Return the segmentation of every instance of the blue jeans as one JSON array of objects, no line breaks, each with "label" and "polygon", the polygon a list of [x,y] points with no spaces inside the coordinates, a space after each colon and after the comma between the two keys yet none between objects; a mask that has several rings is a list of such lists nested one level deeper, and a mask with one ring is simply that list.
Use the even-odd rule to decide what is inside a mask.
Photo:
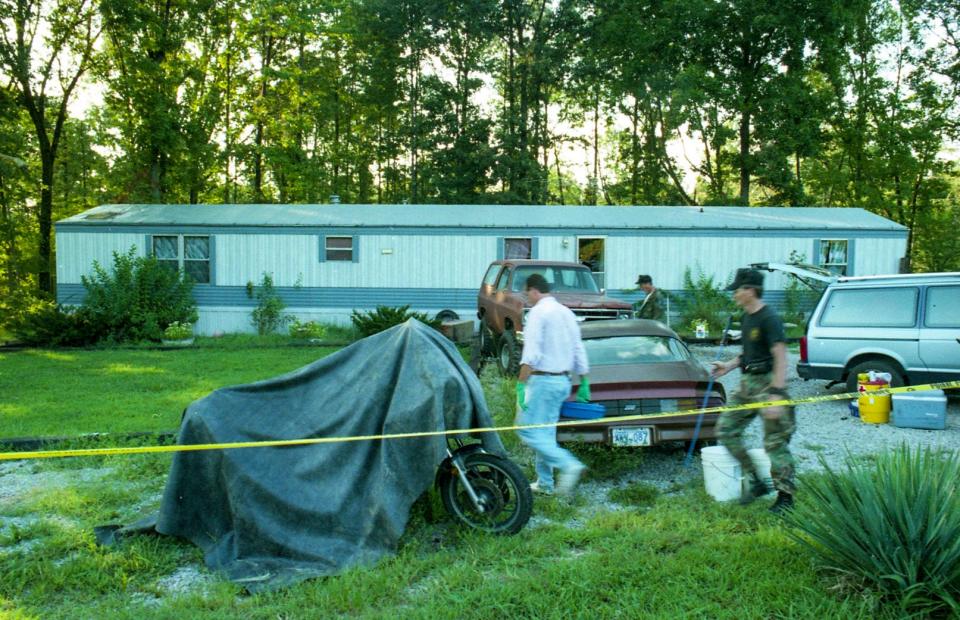
[{"label": "blue jeans", "polygon": [[[526,410],[521,411],[519,421],[521,425],[554,423],[558,421],[562,404],[570,394],[571,382],[567,376],[533,375],[528,379],[525,390]],[[556,440],[556,427],[539,428],[518,430],[518,434],[524,443],[533,449],[536,454],[535,466],[541,490],[552,490],[554,485],[553,468],[564,470],[583,464],[570,452],[559,446]]]}]

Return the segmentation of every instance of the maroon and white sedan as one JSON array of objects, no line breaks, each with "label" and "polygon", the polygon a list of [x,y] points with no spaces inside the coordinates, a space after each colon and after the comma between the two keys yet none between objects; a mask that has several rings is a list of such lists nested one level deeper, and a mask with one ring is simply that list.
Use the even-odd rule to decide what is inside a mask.
[{"label": "maroon and white sedan", "polygon": [[[585,323],[580,327],[590,366],[591,402],[606,406],[605,417],[639,415],[643,416],[701,408],[709,382],[709,372],[696,360],[676,333],[661,322],[647,320],[613,320]],[[671,441],[685,441],[692,438],[698,414],[682,414],[627,421],[604,421],[557,427],[558,442],[594,442],[617,446],[649,446]],[[719,413],[704,414],[699,439],[712,439],[716,437],[715,427]],[[707,407],[723,406],[726,398],[723,386],[716,381],[711,387]],[[561,422],[575,420],[562,415]]]}]

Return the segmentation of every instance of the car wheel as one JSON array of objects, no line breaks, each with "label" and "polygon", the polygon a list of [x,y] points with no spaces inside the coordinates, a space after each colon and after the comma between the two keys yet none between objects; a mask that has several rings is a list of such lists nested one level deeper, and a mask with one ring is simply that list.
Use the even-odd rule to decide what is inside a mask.
[{"label": "car wheel", "polygon": [[504,376],[515,377],[519,371],[520,352],[513,333],[509,331],[505,331],[500,340],[497,359],[499,369]]},{"label": "car wheel", "polygon": [[899,387],[905,384],[903,373],[899,366],[892,362],[886,360],[876,359],[863,361],[851,368],[847,376],[847,380],[846,384],[848,392],[856,392],[858,389],[858,375],[872,370],[878,372],[889,373],[891,377],[890,387]]}]

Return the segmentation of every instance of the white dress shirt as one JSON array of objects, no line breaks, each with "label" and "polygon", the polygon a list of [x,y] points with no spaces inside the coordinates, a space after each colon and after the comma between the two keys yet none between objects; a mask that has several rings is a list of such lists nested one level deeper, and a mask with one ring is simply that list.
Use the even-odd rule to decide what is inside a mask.
[{"label": "white dress shirt", "polygon": [[584,375],[590,371],[580,332],[580,328],[572,311],[561,304],[552,295],[545,295],[530,309],[523,332],[524,341],[521,364],[525,364],[537,371],[554,373],[573,372],[579,375]]}]

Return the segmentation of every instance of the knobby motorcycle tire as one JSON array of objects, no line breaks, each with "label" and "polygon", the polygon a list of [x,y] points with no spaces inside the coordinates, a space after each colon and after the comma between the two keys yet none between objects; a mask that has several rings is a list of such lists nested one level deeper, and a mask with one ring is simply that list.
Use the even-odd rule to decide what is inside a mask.
[{"label": "knobby motorcycle tire", "polygon": [[444,507],[451,515],[471,527],[492,533],[510,535],[518,533],[527,523],[532,513],[533,496],[527,479],[519,467],[510,460],[488,453],[476,453],[464,457],[467,475],[478,494],[491,493],[498,494],[499,499],[506,497],[505,505],[499,506],[495,512],[488,514],[478,513],[472,504],[457,474],[450,468],[438,477],[438,487]]}]

